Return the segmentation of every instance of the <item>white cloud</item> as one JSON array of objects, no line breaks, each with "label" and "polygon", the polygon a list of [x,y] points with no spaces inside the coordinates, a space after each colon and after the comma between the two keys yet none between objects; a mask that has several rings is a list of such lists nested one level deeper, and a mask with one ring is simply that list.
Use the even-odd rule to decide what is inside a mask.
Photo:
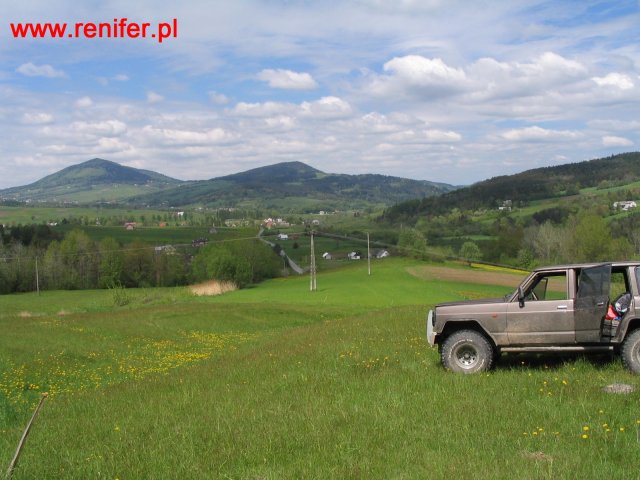
[{"label": "white cloud", "polygon": [[303,114],[312,116],[316,118],[328,119],[333,118],[343,118],[350,115],[353,111],[351,105],[347,102],[337,97],[331,96],[327,96],[313,102],[303,102],[300,107]]},{"label": "white cloud", "polygon": [[602,145],[610,147],[629,147],[634,145],[634,142],[626,138],[617,136],[602,136]]},{"label": "white cloud", "polygon": [[229,103],[230,103],[230,99],[226,96],[223,94],[219,93],[215,91],[209,91],[208,95],[210,99],[214,104],[221,105],[225,105]]},{"label": "white cloud", "polygon": [[87,108],[92,106],[93,105],[93,101],[90,97],[86,96],[85,96],[75,101],[75,106],[79,108]]},{"label": "white cloud", "polygon": [[605,87],[613,87],[617,88],[621,90],[628,90],[634,88],[634,83],[630,77],[626,75],[617,73],[611,73],[603,77],[592,77],[592,79],[598,86]]},{"label": "white cloud", "polygon": [[462,139],[462,135],[458,133],[453,131],[432,130],[428,130],[425,132],[427,140],[434,142],[448,143],[453,142],[460,142]]},{"label": "white cloud", "polygon": [[576,139],[581,136],[581,132],[562,130],[556,130],[546,129],[536,126],[509,130],[501,134],[501,138],[515,142],[529,142],[552,141],[571,139]]},{"label": "white cloud", "polygon": [[159,128],[149,125],[142,128],[142,133],[150,140],[154,142],[159,142],[164,145],[181,146],[190,145],[190,146],[219,144],[232,142],[234,140],[233,136],[221,128],[213,128],[206,130],[199,131],[164,128]]},{"label": "white cloud", "polygon": [[156,103],[160,102],[164,100],[163,96],[155,92],[151,91],[148,91],[146,97],[148,103]]},{"label": "white cloud", "polygon": [[78,133],[104,137],[111,137],[123,135],[127,130],[127,126],[124,122],[117,120],[105,120],[107,121],[91,122],[78,121],[71,124],[71,128]]},{"label": "white cloud", "polygon": [[50,114],[42,112],[35,112],[33,113],[24,113],[22,116],[22,123],[29,125],[41,125],[48,124],[53,122],[53,116]]},{"label": "white cloud", "polygon": [[129,79],[129,77],[125,74],[118,74],[113,77],[113,79],[116,81],[122,82],[130,80]]},{"label": "white cloud", "polygon": [[271,69],[264,69],[258,74],[257,78],[268,83],[271,88],[285,89],[290,90],[311,90],[317,88],[318,84],[309,73],[301,73],[283,69],[279,69],[275,70]]},{"label": "white cloud", "polygon": [[56,69],[50,65],[47,64],[43,65],[36,65],[30,62],[20,65],[16,70],[17,72],[30,77],[36,77],[57,78],[66,76],[64,72]]}]

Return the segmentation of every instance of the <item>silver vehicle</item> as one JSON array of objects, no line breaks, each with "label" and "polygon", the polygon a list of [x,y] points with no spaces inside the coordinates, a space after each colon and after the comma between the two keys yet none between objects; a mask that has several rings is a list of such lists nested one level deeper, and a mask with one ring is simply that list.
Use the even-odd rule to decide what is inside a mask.
[{"label": "silver vehicle", "polygon": [[602,264],[582,264],[555,266],[536,269],[510,294],[498,299],[475,300],[439,304],[429,311],[427,321],[427,335],[430,345],[438,345],[443,366],[453,371],[471,373],[490,369],[502,352],[593,352],[612,351],[620,354],[625,366],[634,373],[640,373],[640,262],[614,262]]}]

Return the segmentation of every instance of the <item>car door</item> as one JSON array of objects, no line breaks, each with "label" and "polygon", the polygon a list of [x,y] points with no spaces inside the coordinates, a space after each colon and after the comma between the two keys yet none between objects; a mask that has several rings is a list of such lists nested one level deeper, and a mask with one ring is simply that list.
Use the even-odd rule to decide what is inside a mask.
[{"label": "car door", "polygon": [[602,331],[603,319],[606,313],[608,307],[611,277],[611,264],[604,264],[593,267],[581,269],[578,279],[578,289],[575,304],[575,318],[576,328],[575,335],[577,343],[600,342],[602,337]]},{"label": "car door", "polygon": [[566,269],[540,272],[524,287],[522,304],[516,299],[507,305],[507,330],[510,345],[524,345],[539,346],[553,344],[572,344],[575,340],[575,328],[573,310],[573,300],[568,297],[568,273]]}]

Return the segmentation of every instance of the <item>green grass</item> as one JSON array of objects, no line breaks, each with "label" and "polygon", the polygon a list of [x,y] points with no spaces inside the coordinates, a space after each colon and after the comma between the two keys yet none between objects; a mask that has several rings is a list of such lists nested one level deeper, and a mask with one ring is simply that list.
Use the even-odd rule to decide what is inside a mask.
[{"label": "green grass", "polygon": [[424,339],[425,310],[434,302],[464,297],[465,293],[496,296],[505,288],[419,279],[405,271],[416,262],[387,258],[374,266],[371,277],[366,274],[366,263],[319,275],[317,292],[308,292],[308,277],[288,277],[215,298],[194,298],[181,289],[131,291],[132,303],[122,308],[113,307],[110,291],[53,293],[0,296],[0,467],[7,465],[40,392],[48,388],[52,393],[33,428],[14,478],[247,478],[252,479],[315,478],[636,478],[640,462],[638,393],[619,395],[604,394],[601,387],[618,381],[638,385],[638,380],[609,358],[504,356],[494,372],[473,376],[454,375],[440,368],[437,351],[428,347]]}]

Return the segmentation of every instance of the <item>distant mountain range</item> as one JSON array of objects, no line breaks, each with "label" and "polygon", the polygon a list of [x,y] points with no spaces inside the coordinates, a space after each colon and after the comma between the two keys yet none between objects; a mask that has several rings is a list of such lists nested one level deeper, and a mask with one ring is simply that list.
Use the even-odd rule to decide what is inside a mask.
[{"label": "distant mountain range", "polygon": [[181,181],[154,172],[122,166],[114,162],[96,158],[64,169],[29,185],[0,190],[0,198],[22,201],[55,202],[68,202],[82,204],[101,202],[114,202],[158,207],[212,206],[217,207],[276,208],[290,211],[382,207],[413,198],[437,195],[454,190],[454,185],[372,174],[358,175],[328,174],[300,162],[287,162],[258,168],[235,174],[203,181]]}]

